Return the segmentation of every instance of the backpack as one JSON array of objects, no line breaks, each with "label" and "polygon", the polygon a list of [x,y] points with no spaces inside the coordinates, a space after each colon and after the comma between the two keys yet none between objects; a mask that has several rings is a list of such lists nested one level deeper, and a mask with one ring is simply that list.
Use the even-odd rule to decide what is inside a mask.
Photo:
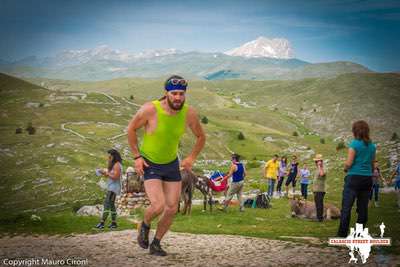
[{"label": "backpack", "polygon": [[270,202],[270,197],[267,195],[263,193],[256,196],[256,207],[258,208],[262,208],[266,209],[271,207]]},{"label": "backpack", "polygon": [[246,199],[244,203],[244,206],[248,208],[251,208],[253,204],[254,200],[250,198],[251,199]]}]

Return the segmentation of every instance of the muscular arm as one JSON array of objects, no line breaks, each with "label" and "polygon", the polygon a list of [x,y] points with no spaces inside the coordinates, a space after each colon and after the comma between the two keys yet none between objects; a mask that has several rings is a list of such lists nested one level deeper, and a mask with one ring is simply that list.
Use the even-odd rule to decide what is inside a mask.
[{"label": "muscular arm", "polygon": [[[140,152],[139,152],[137,135],[136,131],[141,128],[145,126],[148,122],[149,118],[156,112],[154,105],[151,103],[147,103],[142,106],[134,116],[130,122],[127,129],[128,135],[128,142],[132,152],[135,158],[140,156]],[[141,158],[135,159],[135,169],[139,176],[143,175],[143,168],[148,164]]]},{"label": "muscular arm", "polygon": [[227,179],[232,176],[235,171],[237,170],[237,166],[234,164],[232,164],[228,172],[223,178],[223,180]]},{"label": "muscular arm", "polygon": [[139,149],[138,148],[138,144],[137,135],[136,131],[146,125],[148,121],[149,116],[154,112],[154,106],[150,103],[146,103],[139,109],[132,119],[128,125],[127,134],[128,132],[128,142],[134,157],[136,157],[140,155]]},{"label": "muscular arm", "polygon": [[192,165],[196,159],[198,155],[203,148],[205,144],[206,137],[203,129],[198,118],[196,111],[191,107],[189,107],[187,115],[187,124],[196,138],[196,142],[189,156],[182,161],[182,167],[191,169]]}]

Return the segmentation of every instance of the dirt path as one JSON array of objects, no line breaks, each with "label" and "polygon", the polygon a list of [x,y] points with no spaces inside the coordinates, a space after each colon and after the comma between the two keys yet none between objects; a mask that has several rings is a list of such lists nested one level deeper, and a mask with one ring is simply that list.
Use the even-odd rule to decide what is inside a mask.
[{"label": "dirt path", "polygon": [[[4,237],[0,239],[0,265],[5,267],[3,259],[25,259],[40,258],[65,260],[74,258],[87,259],[87,266],[220,266],[343,266],[353,266],[347,264],[349,257],[347,249],[339,249],[331,247],[319,247],[284,241],[236,236],[216,235],[199,235],[169,232],[163,241],[163,246],[170,254],[166,257],[160,257],[150,256],[147,250],[140,249],[136,243],[136,232],[131,230],[107,232],[93,235],[73,235],[65,237],[51,236],[28,236]],[[365,266],[393,266],[400,261],[400,256],[377,256],[374,249]]]}]

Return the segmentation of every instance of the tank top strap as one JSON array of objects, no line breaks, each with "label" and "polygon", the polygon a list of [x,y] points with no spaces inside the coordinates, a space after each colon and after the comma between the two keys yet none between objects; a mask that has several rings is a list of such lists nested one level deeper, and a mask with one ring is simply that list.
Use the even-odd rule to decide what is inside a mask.
[{"label": "tank top strap", "polygon": [[159,113],[163,111],[161,107],[161,104],[159,100],[156,100],[152,101],[152,102],[156,109],[157,113]]}]

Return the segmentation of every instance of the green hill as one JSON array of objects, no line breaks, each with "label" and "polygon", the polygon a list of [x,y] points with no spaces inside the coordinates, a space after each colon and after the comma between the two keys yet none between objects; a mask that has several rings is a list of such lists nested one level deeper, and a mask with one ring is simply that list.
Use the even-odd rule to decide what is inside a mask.
[{"label": "green hill", "polygon": [[[64,209],[80,203],[91,203],[103,199],[102,190],[98,184],[99,178],[94,176],[94,168],[105,165],[107,148],[115,147],[121,150],[125,161],[125,167],[133,163],[124,132],[130,119],[138,108],[129,101],[143,102],[160,96],[160,81],[151,81],[128,79],[121,79],[96,83],[75,83],[52,81],[57,86],[67,86],[69,91],[51,90],[2,74],[0,78],[1,92],[1,150],[0,159],[5,169],[2,175],[3,184],[0,188],[1,197],[0,201],[6,210],[41,210]],[[189,102],[194,104],[199,110],[201,116],[207,115],[209,123],[204,125],[207,135],[207,144],[199,159],[197,170],[221,168],[222,160],[228,159],[232,150],[239,153],[249,160],[266,159],[275,153],[289,153],[289,149],[299,147],[299,154],[310,158],[313,145],[318,143],[318,137],[309,137],[303,140],[291,135],[296,128],[302,131],[303,127],[289,117],[273,112],[269,112],[266,108],[248,109],[234,103],[227,97],[219,95],[202,87],[210,84],[199,81],[189,92]],[[186,133],[182,143],[181,154],[186,155],[194,142],[191,133]],[[29,135],[25,130],[20,134],[16,134],[16,128],[25,129],[30,122],[36,129],[35,135]],[[132,93],[131,88],[135,88],[134,100],[124,98]],[[245,140],[238,141],[239,131],[244,134]],[[261,170],[253,169],[254,176],[259,176]],[[113,97],[103,93],[114,93]],[[213,160],[206,164],[202,160]],[[4,194],[11,190],[12,194]]]},{"label": "green hill", "polygon": [[[30,80],[40,86],[9,76],[0,74],[1,135],[0,158],[3,168],[0,190],[2,208],[9,211],[33,211],[69,209],[73,206],[102,202],[103,192],[99,184],[99,178],[94,175],[95,168],[106,166],[106,151],[111,147],[117,147],[123,154],[125,168],[133,163],[124,132],[129,121],[137,109],[136,105],[159,97],[162,93],[162,81],[127,78],[97,82],[84,82],[38,79]],[[207,143],[195,167],[196,171],[226,169],[231,151],[239,153],[248,161],[250,178],[245,190],[266,187],[260,180],[262,171],[258,160],[267,160],[274,154],[297,154],[302,161],[312,164],[312,156],[316,153],[321,153],[329,160],[331,200],[339,203],[342,179],[341,166],[346,151],[336,152],[336,143],[333,139],[341,129],[348,136],[352,117],[352,109],[377,119],[370,121],[373,129],[380,126],[375,121],[384,121],[389,128],[373,135],[374,139],[387,139],[386,135],[395,129],[395,122],[398,115],[396,87],[399,75],[371,74],[364,76],[353,74],[330,80],[311,79],[294,82],[284,81],[192,81],[188,93],[188,102],[198,109],[200,117],[206,116],[209,123],[203,124],[207,135]],[[194,141],[189,131],[182,141],[180,155],[187,155]],[[25,130],[20,134],[15,134],[18,127],[25,129],[30,122],[36,129],[35,135],[29,135]],[[388,146],[379,156],[384,170],[388,168]],[[324,117],[329,123],[314,127],[315,119]],[[310,134],[314,131],[318,133],[320,128],[325,137],[325,144],[321,144],[319,134]],[[328,109],[337,102],[345,106],[337,111]],[[353,101],[360,101],[357,106],[345,107]],[[245,136],[244,140],[237,139],[240,132]],[[335,111],[339,119],[332,119]],[[295,131],[300,136],[292,136]],[[364,93],[371,96],[363,98]]]},{"label": "green hill", "polygon": [[[371,125],[373,138],[382,141],[389,140],[394,132],[400,133],[400,127],[397,121],[400,114],[400,107],[397,103],[400,99],[400,74],[358,73],[341,75],[335,78],[322,78],[306,79],[298,81],[259,81],[237,80],[213,81],[190,81],[189,101],[199,109],[202,115],[213,116],[226,113],[232,120],[238,117],[242,120],[258,123],[269,127],[281,129],[290,133],[303,125],[313,132],[334,138],[344,138],[349,136],[352,122],[359,119],[366,119]],[[39,79],[30,79],[34,83],[43,85],[48,88],[64,90],[78,90],[94,92],[103,92],[124,97],[132,96],[139,104],[159,97],[162,93],[162,81],[133,78],[120,78],[114,80],[95,82],[85,82]],[[276,118],[270,120],[270,116]]]}]

